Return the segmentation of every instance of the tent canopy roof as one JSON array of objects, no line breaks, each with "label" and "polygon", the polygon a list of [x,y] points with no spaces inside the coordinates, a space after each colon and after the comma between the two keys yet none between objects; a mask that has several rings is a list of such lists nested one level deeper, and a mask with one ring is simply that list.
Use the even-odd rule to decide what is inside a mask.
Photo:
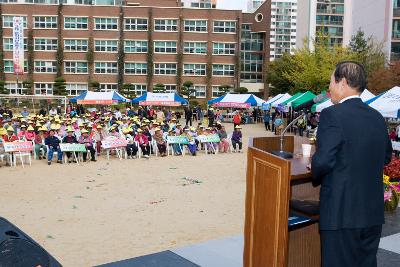
[{"label": "tent canopy roof", "polygon": [[316,95],[309,91],[308,91],[301,96],[295,100],[290,103],[290,104],[292,107],[296,107],[304,103],[313,99]]},{"label": "tent canopy roof", "polygon": [[130,100],[126,98],[117,92],[116,91],[104,92],[99,92],[85,91],[78,96],[77,96],[70,99],[71,104],[72,103],[85,104],[111,104],[119,102],[129,102]]},{"label": "tent canopy roof", "polygon": [[189,101],[185,99],[179,95],[175,93],[154,93],[148,92],[139,97],[132,100],[132,103],[135,103],[143,105],[165,106],[172,106],[187,105]]},{"label": "tent canopy roof", "polygon": [[251,106],[261,106],[265,101],[262,99],[252,94],[233,94],[229,93],[225,95],[209,101],[208,102],[209,105],[214,105],[224,107],[241,107],[245,108]]},{"label": "tent canopy roof", "polygon": [[367,102],[373,108],[379,111],[384,117],[389,118],[400,118],[400,87],[394,87],[386,92],[374,98]]}]

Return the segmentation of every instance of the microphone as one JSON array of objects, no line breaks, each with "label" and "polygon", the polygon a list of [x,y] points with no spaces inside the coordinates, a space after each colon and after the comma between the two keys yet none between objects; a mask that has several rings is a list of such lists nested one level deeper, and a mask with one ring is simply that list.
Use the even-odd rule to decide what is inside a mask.
[{"label": "microphone", "polygon": [[303,110],[303,109],[308,110],[310,110],[313,105],[316,104],[323,102],[326,98],[327,97],[326,93],[321,93],[312,99],[300,105],[295,108],[294,107],[294,111]]}]

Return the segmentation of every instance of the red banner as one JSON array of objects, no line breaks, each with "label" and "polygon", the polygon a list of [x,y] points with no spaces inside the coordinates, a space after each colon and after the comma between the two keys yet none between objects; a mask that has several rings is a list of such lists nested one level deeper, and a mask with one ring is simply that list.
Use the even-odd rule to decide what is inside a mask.
[{"label": "red banner", "polygon": [[140,100],[139,105],[148,106],[180,106],[181,104],[180,102],[172,101],[141,101]]},{"label": "red banner", "polygon": [[127,143],[128,142],[124,139],[106,139],[102,141],[101,140],[102,146],[105,149],[109,149],[122,147],[126,147]]},{"label": "red banner", "polygon": [[244,103],[228,102],[218,102],[214,104],[214,105],[218,107],[222,107],[239,108],[250,108],[251,106],[252,105],[248,103]]},{"label": "red banner", "polygon": [[21,142],[15,141],[17,142],[5,142],[4,145],[5,152],[20,152],[29,151],[33,151],[33,146],[32,142]]},{"label": "red banner", "polygon": [[110,100],[77,100],[77,104],[91,104],[106,105],[110,105],[118,101]]}]

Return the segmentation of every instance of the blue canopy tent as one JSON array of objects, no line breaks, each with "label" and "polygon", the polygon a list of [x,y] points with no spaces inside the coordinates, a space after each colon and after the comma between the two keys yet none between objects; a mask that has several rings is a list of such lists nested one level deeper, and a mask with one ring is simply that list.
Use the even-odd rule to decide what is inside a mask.
[{"label": "blue canopy tent", "polygon": [[139,97],[132,100],[132,103],[136,104],[152,106],[174,106],[187,105],[189,104],[188,100],[185,99],[179,95],[175,93],[152,93],[148,92]]},{"label": "blue canopy tent", "polygon": [[262,105],[265,101],[262,99],[252,94],[231,94],[229,93],[225,95],[208,101],[208,105],[213,105],[219,107],[245,108],[248,108],[257,106],[261,107]]}]

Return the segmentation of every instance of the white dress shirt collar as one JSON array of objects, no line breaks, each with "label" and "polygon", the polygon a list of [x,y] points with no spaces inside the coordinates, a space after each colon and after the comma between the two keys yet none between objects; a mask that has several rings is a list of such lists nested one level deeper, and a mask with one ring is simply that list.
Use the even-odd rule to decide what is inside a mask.
[{"label": "white dress shirt collar", "polygon": [[339,103],[342,103],[350,99],[356,98],[360,98],[360,96],[358,95],[354,95],[347,97],[341,100]]}]

